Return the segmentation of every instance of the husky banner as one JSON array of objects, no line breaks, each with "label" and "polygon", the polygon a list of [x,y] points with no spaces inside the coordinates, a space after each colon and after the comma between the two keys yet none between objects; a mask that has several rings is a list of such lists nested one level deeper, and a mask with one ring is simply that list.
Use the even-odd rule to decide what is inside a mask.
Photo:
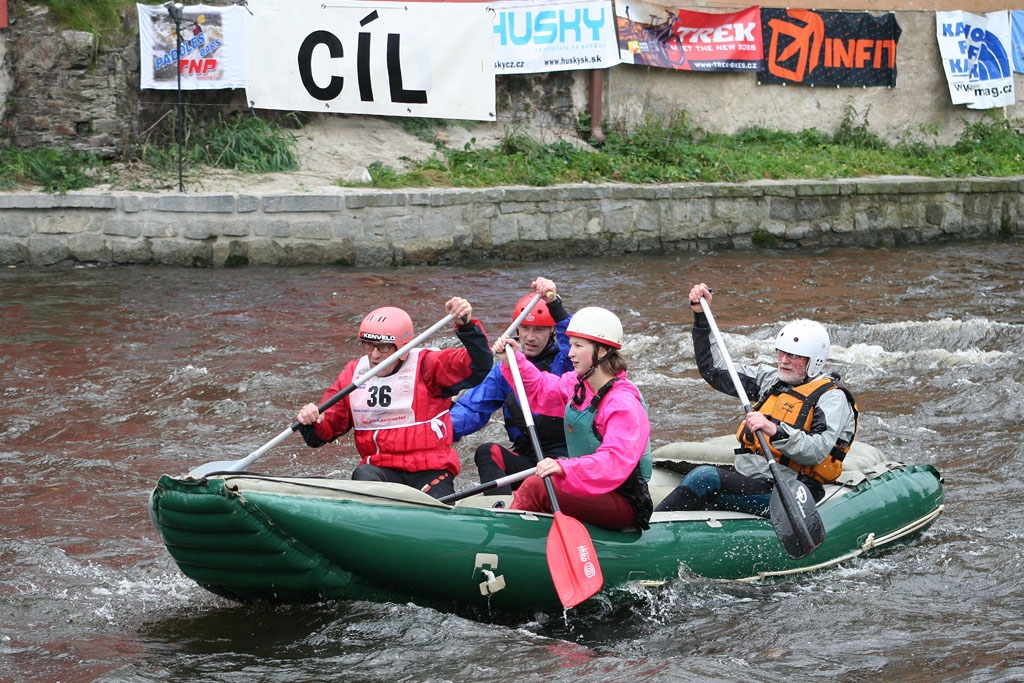
[{"label": "husky banner", "polygon": [[204,5],[184,6],[182,10],[181,29],[181,52],[179,60],[177,27],[164,5],[142,5],[137,5],[140,43],[140,85],[142,89],[176,89],[178,85],[178,69],[181,69],[181,89],[186,90],[197,90],[243,88],[245,84],[244,67],[244,9],[240,6],[217,7]]},{"label": "husky banner", "polygon": [[547,0],[500,0],[492,4],[494,11],[495,71],[498,75],[548,72],[583,69],[608,68],[620,62],[611,0],[569,0],[562,2]]},{"label": "husky banner", "polygon": [[286,0],[248,0],[247,7],[253,13],[246,21],[246,94],[252,108],[474,120],[495,120],[496,98],[494,60],[493,18],[488,5],[472,2],[430,2]]},{"label": "husky banner", "polygon": [[763,52],[759,9],[755,7],[728,14],[716,14],[679,9],[673,10],[663,5],[627,0],[616,2],[616,15],[620,55],[623,62],[691,71],[760,71],[763,67]]},{"label": "husky banner", "polygon": [[869,13],[776,9],[761,9],[761,21],[765,51],[765,70],[759,76],[759,84],[796,84],[818,86],[883,86],[894,87],[896,83],[896,51],[901,29],[892,13],[877,18]]},{"label": "husky banner", "polygon": [[1011,42],[1013,66],[1014,71],[1024,74],[1024,11],[1014,9],[1011,13]]},{"label": "husky banner", "polygon": [[999,11],[980,16],[962,11],[937,12],[937,35],[939,49],[953,105],[965,104],[969,109],[986,109],[1006,106],[1015,104],[1013,76],[1010,55],[1011,32],[1008,11]]}]

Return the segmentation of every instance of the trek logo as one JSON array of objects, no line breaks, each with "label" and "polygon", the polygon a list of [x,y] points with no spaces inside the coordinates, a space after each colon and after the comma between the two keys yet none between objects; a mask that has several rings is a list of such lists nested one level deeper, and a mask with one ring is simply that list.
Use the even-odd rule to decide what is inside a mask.
[{"label": "trek logo", "polygon": [[[594,8],[586,7],[568,11],[564,9],[533,12],[529,11],[519,14],[509,11],[498,12],[494,27],[494,33],[498,38],[500,46],[514,45],[521,46],[532,44],[539,45],[548,45],[558,43],[598,42],[607,23],[604,6],[595,12]],[[517,15],[521,24],[517,27]]]},{"label": "trek logo", "polygon": [[682,42],[690,44],[752,43],[756,40],[754,32],[758,25],[752,22],[739,22],[713,27],[688,27],[677,21],[672,30]]},{"label": "trek logo", "polygon": [[766,48],[765,61],[766,73],[761,82],[786,82],[813,85],[845,85],[854,86],[877,85],[895,86],[896,46],[901,31],[892,14],[878,19],[867,13],[837,12],[818,12],[807,10],[762,9],[762,24]]},{"label": "trek logo", "polygon": [[[330,101],[336,99],[345,87],[345,77],[333,75],[325,85],[318,84],[313,75],[313,52],[319,47],[327,47],[330,59],[342,59],[345,54],[344,46],[337,36],[327,30],[318,30],[309,34],[301,43],[297,57],[300,77],[303,87],[310,96],[322,101]],[[406,90],[403,85],[401,58],[401,34],[387,33],[386,65],[391,103],[426,104],[428,100],[426,90]],[[371,77],[371,32],[361,30],[358,34],[356,51],[357,83],[361,102],[373,102],[375,97]],[[375,9],[360,21],[360,26],[366,26],[380,17]]]}]

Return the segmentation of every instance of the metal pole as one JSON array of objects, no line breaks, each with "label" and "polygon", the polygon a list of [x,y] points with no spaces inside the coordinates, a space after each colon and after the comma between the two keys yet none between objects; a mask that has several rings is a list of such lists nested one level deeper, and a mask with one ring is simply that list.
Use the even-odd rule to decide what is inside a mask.
[{"label": "metal pole", "polygon": [[184,192],[183,177],[183,154],[184,126],[183,103],[181,83],[181,72],[182,68],[181,53],[182,40],[181,33],[181,28],[183,4],[176,2],[169,2],[165,5],[175,25],[176,43],[177,91],[177,132],[179,192]]}]

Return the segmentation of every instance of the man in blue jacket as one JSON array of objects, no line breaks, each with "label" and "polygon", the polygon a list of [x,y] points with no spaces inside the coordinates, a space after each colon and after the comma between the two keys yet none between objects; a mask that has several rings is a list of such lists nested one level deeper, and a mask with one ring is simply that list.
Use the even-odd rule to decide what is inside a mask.
[{"label": "man in blue jacket", "polygon": [[[511,443],[510,449],[495,443],[484,443],[477,447],[474,455],[481,484],[537,466],[537,459],[514,388],[503,377],[499,360],[480,384],[466,391],[450,410],[455,441],[484,427],[497,408],[503,408],[504,423]],[[571,317],[557,295],[552,302],[539,301],[518,328],[518,340],[524,355],[539,369],[559,375],[573,368],[568,358],[569,343],[566,331]],[[548,457],[566,457],[567,451],[562,418],[534,414],[534,424],[543,454]],[[527,294],[518,301],[512,317],[513,322],[535,295]],[[489,490],[486,495],[510,495],[513,487],[505,486]],[[547,280],[540,291],[555,290],[555,283]]]}]

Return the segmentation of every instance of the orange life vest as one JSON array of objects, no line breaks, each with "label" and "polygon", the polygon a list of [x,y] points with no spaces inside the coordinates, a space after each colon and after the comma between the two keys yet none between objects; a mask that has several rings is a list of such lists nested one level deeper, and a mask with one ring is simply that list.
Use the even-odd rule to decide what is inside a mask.
[{"label": "orange life vest", "polygon": [[[753,408],[769,417],[803,431],[808,431],[812,424],[814,410],[821,396],[828,391],[838,388],[846,394],[854,413],[855,433],[858,413],[854,397],[848,389],[837,381],[837,377],[827,375],[812,380],[800,386],[788,388],[778,393],[771,393]],[[852,437],[849,442],[838,441],[823,461],[813,466],[796,463],[768,443],[773,456],[780,464],[788,467],[821,483],[830,483],[837,480],[842,471],[842,463],[852,444]],[[755,435],[742,423],[737,432],[737,438],[744,448],[753,452],[760,452],[760,445]]]}]

